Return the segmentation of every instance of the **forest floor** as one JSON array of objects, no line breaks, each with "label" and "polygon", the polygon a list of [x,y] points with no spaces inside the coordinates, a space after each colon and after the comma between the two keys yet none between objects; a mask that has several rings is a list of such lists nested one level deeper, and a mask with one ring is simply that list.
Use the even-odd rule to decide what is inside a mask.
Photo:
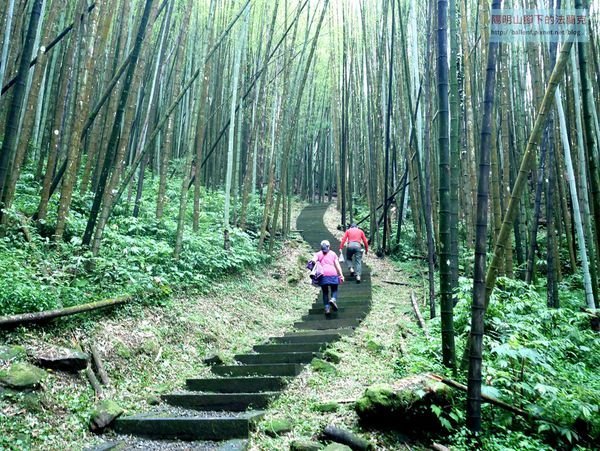
[{"label": "forest floor", "polygon": [[[303,315],[319,291],[310,285],[304,265],[314,251],[297,236],[285,242],[272,264],[213,285],[208,292],[178,295],[157,306],[132,305],[119,308],[110,313],[98,313],[56,321],[52,326],[24,327],[3,334],[2,342],[24,346],[29,352],[49,344],[71,347],[76,343],[93,343],[98,347],[112,384],[105,389],[101,398],[114,400],[130,414],[146,411],[159,395],[182,387],[186,377],[209,375],[209,367],[202,362],[205,357],[216,354],[228,361],[270,336],[281,334]],[[352,337],[346,337],[332,348],[343,357],[336,374],[315,373],[308,368],[270,408],[265,420],[284,416],[292,420],[293,431],[284,437],[271,438],[259,430],[251,438],[251,450],[285,450],[294,438],[318,435],[324,426],[330,423],[357,430],[357,418],[348,401],[358,398],[371,383],[393,381],[395,364],[398,357],[398,337],[400,326],[412,328],[415,322],[406,315],[410,308],[409,288],[384,284],[381,280],[397,280],[420,289],[418,273],[401,272],[389,261],[368,257],[365,262],[372,268],[373,290],[372,312]],[[103,440],[88,431],[89,415],[97,400],[83,373],[73,374],[50,371],[40,391],[26,394],[6,392],[0,395],[0,449],[85,449]],[[395,438],[372,432],[367,434],[382,449],[399,449]],[[323,401],[342,401],[342,409],[333,413],[319,413],[312,408]],[[325,218],[326,225],[337,235],[342,235],[336,228],[338,217],[332,205]],[[299,214],[299,205],[295,210],[294,218]]]}]

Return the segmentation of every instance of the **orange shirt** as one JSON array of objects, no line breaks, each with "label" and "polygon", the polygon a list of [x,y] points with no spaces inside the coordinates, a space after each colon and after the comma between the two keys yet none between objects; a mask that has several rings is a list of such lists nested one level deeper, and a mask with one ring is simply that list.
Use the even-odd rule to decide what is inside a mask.
[{"label": "orange shirt", "polygon": [[340,245],[340,249],[342,249],[344,245],[347,241],[350,242],[362,242],[365,248],[365,252],[368,252],[368,241],[364,233],[359,227],[354,227],[349,229],[345,232]]}]

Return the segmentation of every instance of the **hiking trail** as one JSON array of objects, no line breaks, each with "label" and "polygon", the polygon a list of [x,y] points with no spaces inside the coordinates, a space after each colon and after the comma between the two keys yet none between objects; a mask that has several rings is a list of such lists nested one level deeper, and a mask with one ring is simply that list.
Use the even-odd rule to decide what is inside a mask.
[{"label": "hiking trail", "polygon": [[[338,295],[339,310],[325,316],[319,294],[301,320],[294,324],[294,329],[281,336],[270,337],[265,343],[255,345],[252,353],[235,355],[236,365],[217,364],[210,368],[215,377],[187,379],[184,390],[162,396],[162,404],[151,412],[118,418],[113,428],[117,434],[114,440],[94,449],[98,451],[114,449],[182,449],[181,440],[186,441],[184,449],[233,451],[246,449],[249,435],[263,416],[270,403],[280,395],[292,378],[300,374],[306,365],[329,345],[344,335],[351,335],[368,313],[371,305],[371,280],[369,267],[363,264],[362,280],[360,284],[349,278],[349,272],[343,263],[345,281]],[[339,240],[334,237],[325,226],[323,218],[328,205],[311,205],[304,208],[297,220],[297,226],[306,242],[314,249],[318,249],[321,240],[329,240],[333,249],[339,249]]]}]

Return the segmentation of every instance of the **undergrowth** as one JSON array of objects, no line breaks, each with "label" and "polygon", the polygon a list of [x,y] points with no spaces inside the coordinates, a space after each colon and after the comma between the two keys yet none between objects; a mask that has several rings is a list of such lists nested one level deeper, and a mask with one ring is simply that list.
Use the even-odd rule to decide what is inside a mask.
[{"label": "undergrowth", "polygon": [[[130,215],[128,203],[118,206],[104,234],[100,254],[96,257],[81,246],[81,239],[87,223],[87,217],[92,201],[92,195],[78,196],[74,199],[67,226],[65,241],[56,242],[51,239],[55,228],[58,195],[51,202],[48,218],[30,229],[30,241],[25,240],[19,216],[31,217],[36,212],[39,186],[30,174],[25,174],[19,183],[17,200],[13,209],[7,212],[14,220],[0,244],[0,315],[15,314],[67,307],[120,294],[132,294],[143,298],[149,292],[160,297],[174,290],[207,288],[213,281],[264,261],[266,257],[257,251],[255,231],[259,226],[263,209],[256,198],[249,204],[248,231],[233,229],[230,233],[232,253],[223,249],[223,222],[222,215],[224,200],[222,192],[202,192],[199,232],[194,234],[189,226],[184,234],[183,248],[180,259],[176,261],[172,258],[176,232],[180,181],[176,177],[168,182],[163,220],[157,221],[154,214],[158,180],[149,181],[141,202],[141,215],[137,218]],[[192,202],[188,202],[188,224],[191,224]]]},{"label": "undergrowth", "polygon": [[[535,287],[515,279],[499,278],[486,314],[486,334],[484,338],[483,363],[484,393],[498,398],[533,415],[537,420],[528,421],[509,412],[487,405],[483,407],[484,431],[477,444],[480,449],[570,449],[574,447],[584,448],[600,439],[600,379],[597,372],[600,367],[600,354],[596,351],[600,344],[600,337],[590,329],[589,319],[586,314],[579,312],[583,297],[580,291],[571,289],[572,280],[565,281],[561,290],[561,309],[548,309],[545,299]],[[430,322],[432,339],[419,338],[411,350],[411,355],[398,359],[398,375],[404,375],[428,371],[443,372],[440,366],[431,362],[441,362],[440,320],[436,318]],[[472,292],[472,281],[462,277],[457,295],[459,301],[454,310],[457,344],[465,344],[470,325]],[[453,409],[452,416],[445,423],[452,434],[450,438],[453,449],[471,449],[475,446],[469,434],[461,427],[464,423],[464,406]],[[463,351],[459,346],[457,352],[459,364]],[[457,376],[461,382],[466,382],[464,376]]]}]

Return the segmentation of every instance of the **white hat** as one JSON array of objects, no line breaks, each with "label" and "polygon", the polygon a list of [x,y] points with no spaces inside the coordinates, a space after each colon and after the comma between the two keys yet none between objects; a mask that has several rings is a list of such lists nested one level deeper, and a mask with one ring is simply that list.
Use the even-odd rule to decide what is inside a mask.
[{"label": "white hat", "polygon": [[320,246],[330,246],[330,242],[327,240],[322,240],[320,244]]}]

